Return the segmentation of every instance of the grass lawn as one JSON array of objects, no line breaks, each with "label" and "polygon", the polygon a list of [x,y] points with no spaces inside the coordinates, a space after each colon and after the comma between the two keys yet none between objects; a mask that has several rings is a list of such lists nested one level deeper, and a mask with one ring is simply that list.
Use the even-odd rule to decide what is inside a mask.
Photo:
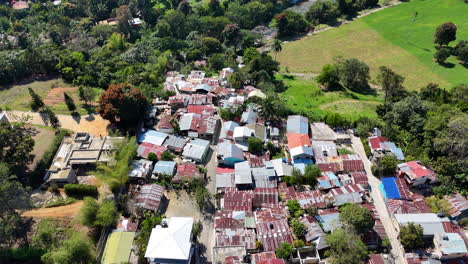
[{"label": "grass lawn", "polygon": [[338,113],[350,119],[355,120],[361,116],[376,117],[377,115],[375,111],[377,105],[383,101],[382,97],[378,95],[364,95],[346,91],[342,91],[324,92],[319,88],[313,79],[304,79],[297,77],[293,77],[285,75],[278,75],[277,78],[283,80],[289,88],[285,92],[281,93],[286,100],[289,107],[295,110],[303,111],[310,117],[316,117],[318,118],[330,112]]},{"label": "grass lawn", "polygon": [[[379,66],[388,66],[397,72],[406,77],[405,86],[411,90],[418,89],[430,82],[435,82],[445,87],[450,88],[458,84],[468,82],[468,70],[458,63],[454,57],[449,58],[447,67],[439,65],[433,61],[434,48],[433,37],[436,27],[445,22],[452,21],[458,26],[457,39],[468,39],[468,5],[461,0],[413,0],[386,9],[364,17],[357,20],[323,32],[284,44],[282,52],[278,54],[277,59],[292,72],[306,72],[319,73],[324,64],[333,63],[334,56],[342,56],[346,58],[355,57],[365,61],[371,68],[371,75],[374,83]],[[416,11],[418,15],[414,26],[411,21]],[[453,47],[458,41],[451,43]]]},{"label": "grass lawn", "polygon": [[[64,101],[64,92],[66,92],[73,98],[78,110],[81,115],[85,115],[89,112],[83,108],[84,103],[79,100],[78,88],[64,82],[61,78],[44,81],[35,81],[27,84],[17,85],[6,87],[0,87],[0,107],[6,109],[22,111],[30,111],[31,109],[29,105],[31,98],[28,91],[28,87],[31,87],[43,100],[46,105],[52,108],[53,111],[57,114],[71,114]],[[97,89],[95,90],[99,92],[103,90]]]},{"label": "grass lawn", "polygon": [[53,128],[49,127],[34,125],[32,125],[32,130],[33,136],[32,136],[35,143],[34,148],[31,154],[35,156],[33,161],[28,167],[32,170],[40,159],[41,159],[43,155],[49,148],[53,142],[55,138],[55,131]]}]

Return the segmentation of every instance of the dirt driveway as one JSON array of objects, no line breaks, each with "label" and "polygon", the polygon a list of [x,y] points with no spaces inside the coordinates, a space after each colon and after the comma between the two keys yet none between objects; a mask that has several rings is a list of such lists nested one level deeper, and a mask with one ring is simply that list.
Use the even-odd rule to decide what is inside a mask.
[{"label": "dirt driveway", "polygon": [[[106,120],[105,120],[99,115],[74,116],[66,115],[57,115],[60,121],[61,127],[76,132],[87,132],[95,136],[108,136],[107,127],[111,124]],[[9,119],[14,122],[18,117],[30,115],[32,118],[30,121],[32,124],[50,126],[46,115],[39,113],[35,112],[15,111],[8,111],[7,114]]]},{"label": "dirt driveway", "polygon": [[44,208],[36,209],[24,212],[21,216],[23,217],[40,218],[51,218],[56,219],[73,218],[77,217],[84,202],[80,201],[69,205],[49,208]]}]

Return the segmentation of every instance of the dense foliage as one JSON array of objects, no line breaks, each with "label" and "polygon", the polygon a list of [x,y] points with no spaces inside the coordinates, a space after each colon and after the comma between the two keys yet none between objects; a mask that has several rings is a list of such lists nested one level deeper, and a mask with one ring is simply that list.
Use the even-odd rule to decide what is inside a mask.
[{"label": "dense foliage", "polygon": [[364,264],[368,253],[367,249],[365,245],[361,240],[359,236],[353,230],[341,228],[337,228],[331,232],[331,234],[327,235],[325,239],[328,245],[330,245],[330,250],[326,251],[326,255],[330,257],[332,264]]},{"label": "dense foliage", "polygon": [[420,249],[424,246],[423,233],[423,229],[420,225],[412,223],[410,223],[400,228],[400,239],[401,243],[406,250],[409,250]]},{"label": "dense foliage", "polygon": [[340,209],[340,220],[346,224],[347,224],[354,228],[357,233],[362,234],[368,231],[373,228],[375,220],[373,219],[372,214],[368,209],[359,205],[355,204],[344,204]]},{"label": "dense foliage", "polygon": [[67,184],[63,187],[67,195],[76,196],[92,196],[97,195],[97,187],[93,185],[83,184]]}]

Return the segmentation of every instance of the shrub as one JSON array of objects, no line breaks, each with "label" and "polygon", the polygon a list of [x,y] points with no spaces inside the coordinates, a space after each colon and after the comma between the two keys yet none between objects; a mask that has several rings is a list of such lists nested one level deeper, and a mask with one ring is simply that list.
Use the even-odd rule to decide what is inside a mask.
[{"label": "shrub", "polygon": [[173,161],[175,157],[173,154],[167,151],[166,151],[162,153],[161,156],[161,160],[164,161]]},{"label": "shrub", "polygon": [[97,195],[97,187],[93,185],[79,184],[66,184],[64,187],[66,194],[69,195],[74,196],[72,195],[79,196],[93,196]]}]

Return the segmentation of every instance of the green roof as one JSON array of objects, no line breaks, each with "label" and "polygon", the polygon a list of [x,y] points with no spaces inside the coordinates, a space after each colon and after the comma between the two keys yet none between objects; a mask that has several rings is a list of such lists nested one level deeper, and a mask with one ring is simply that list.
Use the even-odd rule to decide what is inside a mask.
[{"label": "green roof", "polygon": [[116,231],[111,233],[107,240],[101,263],[104,264],[115,264],[128,263],[134,238],[135,232],[122,232]]}]

